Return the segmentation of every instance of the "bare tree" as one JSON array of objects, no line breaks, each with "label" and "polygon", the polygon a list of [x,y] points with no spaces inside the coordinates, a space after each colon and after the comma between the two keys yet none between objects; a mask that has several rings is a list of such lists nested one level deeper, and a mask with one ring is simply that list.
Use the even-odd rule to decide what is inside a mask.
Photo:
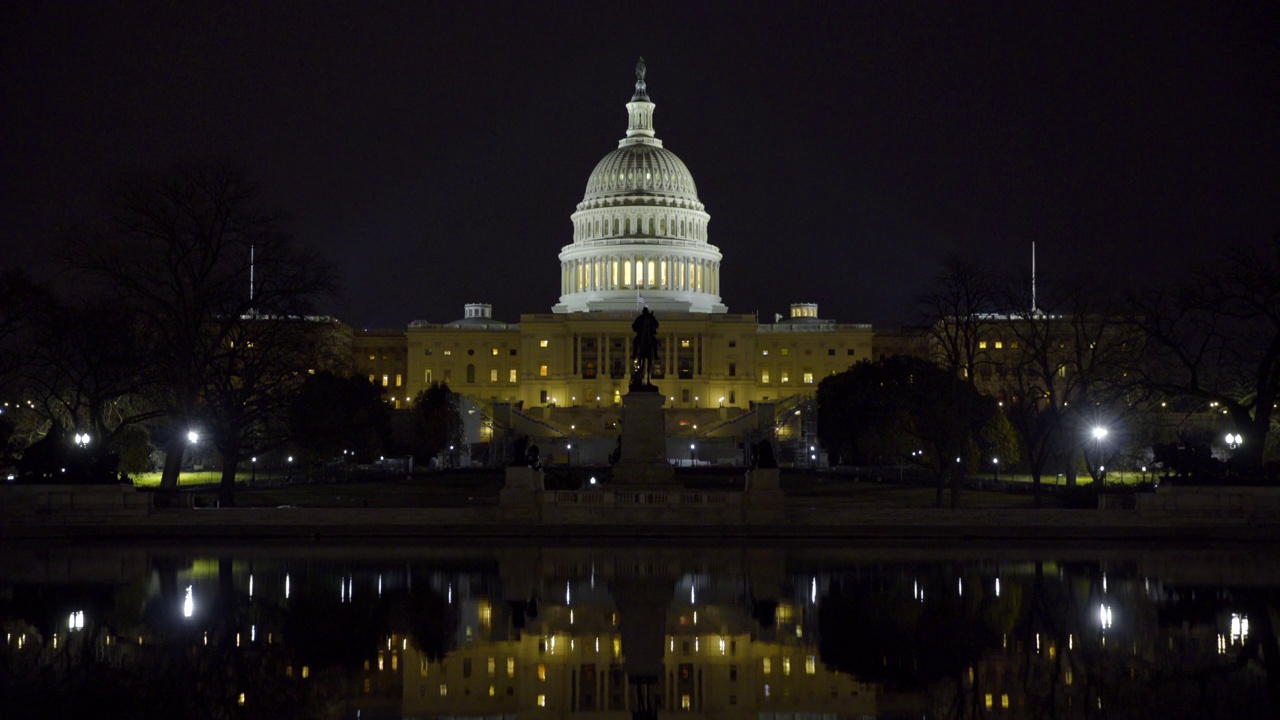
[{"label": "bare tree", "polygon": [[175,489],[189,429],[207,423],[223,461],[224,500],[230,502],[230,486],[246,433],[261,427],[262,411],[278,399],[280,378],[308,370],[304,349],[294,343],[319,304],[337,292],[333,269],[317,255],[294,248],[273,214],[257,209],[257,191],[237,172],[226,168],[183,167],[161,178],[142,181],[124,190],[115,201],[116,216],[110,226],[98,232],[82,232],[71,238],[63,257],[67,267],[111,294],[138,319],[141,338],[159,381],[156,399],[169,418],[163,433],[166,459],[160,488]]},{"label": "bare tree", "polygon": [[1146,339],[1141,375],[1142,384],[1156,391],[1216,404],[1225,411],[1244,440],[1234,456],[1243,467],[1259,469],[1268,456],[1267,437],[1276,424],[1276,406],[1280,396],[1280,233],[1264,248],[1238,248],[1227,253],[1218,267],[1198,270],[1171,288],[1157,288],[1135,297],[1136,315]]},{"label": "bare tree", "polygon": [[[1101,479],[1099,468],[1105,465],[1096,452],[1088,454],[1088,433],[1093,426],[1106,427],[1112,433],[1139,405],[1126,375],[1142,339],[1133,323],[1120,312],[1120,304],[1105,287],[1094,286],[1081,279],[1069,280],[1041,295],[1040,308],[1032,305],[1029,278],[1019,277],[1005,281],[1003,293],[1010,312],[1002,324],[1011,338],[1000,372],[1010,417],[1021,438],[1025,462],[1032,475],[1036,501],[1040,504],[1042,476],[1051,459],[1058,459],[1070,485],[1076,482],[1076,460],[1083,452],[1091,462],[1085,463],[1096,481]],[[1117,435],[1105,447],[1117,448]]]},{"label": "bare tree", "polygon": [[932,359],[946,369],[974,384],[981,368],[990,360],[982,342],[996,305],[998,288],[989,272],[980,265],[958,257],[952,257],[945,262],[939,274],[926,289],[917,295],[916,302],[922,324],[929,328]]}]

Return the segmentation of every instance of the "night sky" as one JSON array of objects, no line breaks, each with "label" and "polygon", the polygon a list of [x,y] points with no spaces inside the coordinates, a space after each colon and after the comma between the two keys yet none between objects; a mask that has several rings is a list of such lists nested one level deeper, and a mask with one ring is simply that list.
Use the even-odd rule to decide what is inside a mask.
[{"label": "night sky", "polygon": [[596,163],[623,137],[637,56],[645,56],[658,137],[689,166],[711,218],[710,241],[723,252],[722,295],[731,312],[786,313],[790,302],[819,302],[822,316],[846,322],[899,323],[912,319],[911,297],[952,253],[1008,269],[1028,268],[1034,239],[1045,282],[1083,272],[1120,282],[1166,278],[1231,244],[1267,242],[1280,228],[1280,25],[1274,3],[1178,2],[680,3],[456,2],[11,2],[0,7],[0,178],[0,267],[39,265],[56,239],[114,183],[186,160],[225,160],[248,170],[298,241],[319,248],[343,270],[346,300],[335,312],[356,327],[397,327],[415,319],[443,322],[460,318],[464,302],[491,302],[499,320],[548,310],[558,300],[558,251],[572,239],[569,218]]}]

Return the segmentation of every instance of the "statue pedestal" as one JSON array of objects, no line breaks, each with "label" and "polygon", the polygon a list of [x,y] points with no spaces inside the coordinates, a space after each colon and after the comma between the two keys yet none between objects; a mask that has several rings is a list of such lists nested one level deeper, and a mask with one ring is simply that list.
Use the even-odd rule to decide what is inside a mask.
[{"label": "statue pedestal", "polygon": [[506,479],[499,496],[498,518],[506,520],[529,520],[536,521],[540,519],[540,512],[538,502],[540,494],[545,488],[542,471],[525,466],[511,466],[506,469]]},{"label": "statue pedestal", "polygon": [[656,487],[676,485],[673,468],[666,456],[665,427],[662,406],[666,396],[655,390],[633,390],[623,397],[622,419],[622,433],[619,459],[611,473],[611,484],[617,487]]},{"label": "statue pedestal", "polygon": [[776,468],[756,468],[748,471],[743,502],[744,521],[750,523],[786,523],[785,496],[780,487],[780,471]]}]

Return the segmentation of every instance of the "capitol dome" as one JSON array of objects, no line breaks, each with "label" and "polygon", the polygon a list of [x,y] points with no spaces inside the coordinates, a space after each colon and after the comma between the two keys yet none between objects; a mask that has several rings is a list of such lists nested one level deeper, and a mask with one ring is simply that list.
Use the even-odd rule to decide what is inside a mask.
[{"label": "capitol dome", "polygon": [[651,145],[632,144],[613,151],[602,159],[591,174],[584,196],[584,203],[618,196],[643,195],[666,196],[692,202],[701,208],[692,176],[683,162],[671,151]]},{"label": "capitol dome", "polygon": [[723,313],[728,309],[720,302],[719,273],[722,256],[717,248],[707,242],[707,228],[710,218],[698,197],[695,182],[686,165],[656,137],[653,127],[654,104],[647,96],[644,59],[637,64],[635,94],[626,105],[629,119],[627,132],[617,148],[605,156],[590,174],[583,198],[570,218],[574,228],[573,242],[563,247],[559,256],[562,270],[560,302],[553,307],[553,312],[636,311],[641,303],[656,311]]}]

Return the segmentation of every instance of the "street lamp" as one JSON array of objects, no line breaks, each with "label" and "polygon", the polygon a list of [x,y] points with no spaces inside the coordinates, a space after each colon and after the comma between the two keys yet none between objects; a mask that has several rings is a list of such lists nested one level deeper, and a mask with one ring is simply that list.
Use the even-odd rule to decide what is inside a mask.
[{"label": "street lamp", "polygon": [[1243,439],[1241,435],[1228,433],[1225,438],[1226,443],[1229,448],[1234,451],[1236,449],[1243,443]]},{"label": "street lamp", "polygon": [[[1109,431],[1106,427],[1100,426],[1094,426],[1090,432],[1095,442],[1095,450],[1098,455],[1097,459],[1101,460],[1101,445],[1103,441],[1108,435]],[[1105,467],[1099,464],[1097,474],[1097,481],[1103,482],[1105,478]]]},{"label": "street lamp", "polygon": [[91,438],[90,433],[76,433],[73,438],[76,445],[81,448],[85,448],[90,444]]},{"label": "street lamp", "polygon": [[191,429],[187,434],[187,439],[190,444],[194,444],[198,443],[199,439],[199,433]]},{"label": "street lamp", "polygon": [[999,461],[998,457],[993,457],[992,461],[993,469],[993,479],[998,482],[999,478]]},{"label": "street lamp", "polygon": [[696,443],[691,443],[689,447],[691,452],[691,466],[696,465]]}]

